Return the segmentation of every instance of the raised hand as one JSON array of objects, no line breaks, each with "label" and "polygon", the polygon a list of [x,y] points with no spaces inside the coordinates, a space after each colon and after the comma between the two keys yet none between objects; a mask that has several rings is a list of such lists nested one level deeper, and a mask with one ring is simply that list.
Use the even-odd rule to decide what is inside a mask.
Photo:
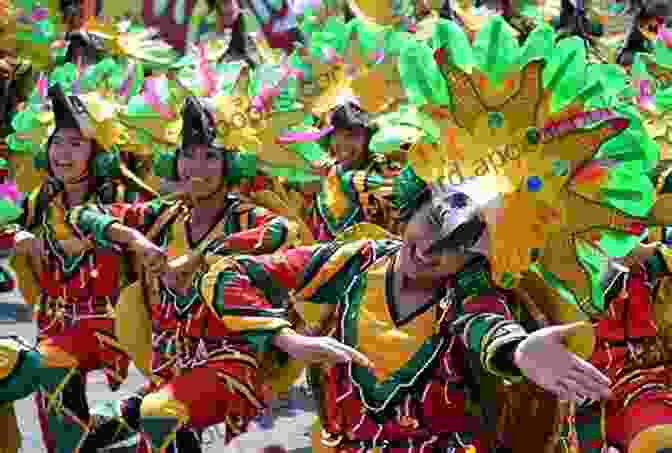
[{"label": "raised hand", "polygon": [[582,402],[587,398],[591,400],[599,401],[610,397],[610,380],[592,365],[568,350],[564,341],[578,329],[583,327],[581,323],[573,324],[544,328],[533,333],[519,344],[514,354],[514,362],[526,377],[541,387],[555,394],[562,400]]}]

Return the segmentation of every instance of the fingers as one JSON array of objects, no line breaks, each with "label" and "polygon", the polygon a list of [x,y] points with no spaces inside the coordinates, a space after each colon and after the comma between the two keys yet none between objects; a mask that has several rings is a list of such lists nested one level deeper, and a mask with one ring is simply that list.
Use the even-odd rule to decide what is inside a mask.
[{"label": "fingers", "polygon": [[339,363],[346,363],[351,360],[349,355],[345,351],[339,350],[339,348],[327,341],[321,342],[321,348],[324,353],[318,355],[318,362]]},{"label": "fingers", "polygon": [[574,356],[573,364],[570,369],[573,372],[581,374],[586,376],[592,381],[602,388],[609,388],[612,383],[610,379],[604,374],[596,368],[593,365],[577,356]]},{"label": "fingers", "polygon": [[563,395],[560,399],[577,402],[581,402],[585,400],[583,389],[578,383],[569,378],[565,378],[558,381],[557,385],[560,389]]},{"label": "fingers", "polygon": [[363,367],[369,368],[373,368],[373,363],[362,353],[353,348],[339,342],[338,346],[341,350],[347,354],[349,360],[352,360],[356,364]]},{"label": "fingers", "polygon": [[346,345],[331,337],[323,337],[322,346],[331,356],[329,361],[334,362],[334,358],[337,363],[346,363],[351,361],[360,366],[372,369],[374,364],[363,354],[350,346]]},{"label": "fingers", "polygon": [[604,398],[608,398],[610,394],[609,386],[596,380],[589,376],[580,372],[574,370],[570,370],[568,377],[583,387],[582,394],[595,400],[600,400]]}]

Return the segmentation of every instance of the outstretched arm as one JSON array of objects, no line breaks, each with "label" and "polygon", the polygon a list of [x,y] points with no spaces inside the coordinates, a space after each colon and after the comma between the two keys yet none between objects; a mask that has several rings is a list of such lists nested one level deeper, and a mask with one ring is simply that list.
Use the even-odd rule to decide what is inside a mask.
[{"label": "outstretched arm", "polygon": [[[450,326],[450,330],[462,340],[468,351],[478,354],[482,366],[486,371],[504,378],[517,380],[523,377],[566,400],[582,400],[586,398],[601,400],[609,395],[610,380],[587,362],[568,350],[565,340],[578,329],[592,326],[575,325],[544,328],[529,334],[520,324],[513,320],[508,304],[508,294],[492,286],[486,270],[469,269],[457,278],[457,292],[463,296],[457,308],[457,316]],[[462,276],[463,285],[458,284]]]},{"label": "outstretched arm", "polygon": [[251,255],[257,255],[271,253],[294,246],[299,239],[300,227],[297,223],[275,214],[264,208],[257,207],[240,212],[239,219],[241,231],[216,240],[208,246],[208,251],[213,254],[222,255],[244,254]]}]

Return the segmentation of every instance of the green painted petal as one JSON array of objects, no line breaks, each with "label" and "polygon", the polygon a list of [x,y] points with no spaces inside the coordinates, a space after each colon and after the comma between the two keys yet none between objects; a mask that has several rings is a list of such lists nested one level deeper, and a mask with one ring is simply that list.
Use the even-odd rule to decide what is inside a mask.
[{"label": "green painted petal", "polygon": [[636,53],[633,64],[631,70],[631,74],[634,79],[639,80],[652,80],[653,78],[649,72],[647,68],[647,63],[651,61],[651,55],[642,53]]},{"label": "green painted petal", "polygon": [[576,248],[577,259],[582,265],[589,278],[592,291],[591,304],[601,311],[605,309],[604,293],[602,287],[602,281],[608,270],[608,266],[609,262],[607,257],[591,244],[582,241],[577,243]]},{"label": "green painted petal", "polygon": [[408,41],[414,38],[412,34],[406,32],[402,32],[392,29],[387,29],[384,33],[384,46],[386,58],[389,57],[397,57],[400,55],[401,51]]},{"label": "green painted petal", "polygon": [[586,83],[579,96],[583,99],[587,109],[600,108],[605,108],[614,105],[623,95],[626,89],[629,85],[627,75],[623,69],[619,66],[610,64],[593,64],[587,74]]},{"label": "green painted petal", "polygon": [[49,78],[49,87],[59,83],[66,95],[71,95],[74,83],[78,80],[77,67],[71,63],[67,63],[54,69]]},{"label": "green painted petal", "polygon": [[668,48],[666,44],[660,39],[655,42],[654,52],[656,64],[670,68],[672,68],[672,49]]},{"label": "green painted petal", "polygon": [[514,37],[510,27],[504,19],[498,16],[487,22],[487,23],[478,33],[474,42],[473,47],[474,59],[478,68],[483,71],[490,81],[497,85],[503,83],[511,72],[516,69],[516,64],[519,60],[520,50],[519,44]]},{"label": "green painted petal", "polygon": [[401,81],[410,102],[416,105],[421,106],[430,103],[441,105],[447,105],[450,101],[450,97],[446,82],[434,58],[433,52],[427,44],[411,40],[401,53],[399,60],[399,69]]},{"label": "green painted petal", "polygon": [[369,150],[382,153],[397,151],[403,144],[415,143],[419,142],[424,134],[422,130],[414,126],[400,125],[389,125],[374,134],[369,143]]},{"label": "green painted petal", "polygon": [[[307,142],[303,143],[295,143],[287,145],[287,148],[303,158],[307,163],[320,162],[325,162],[329,160],[329,154],[323,146],[316,142]],[[313,130],[308,123],[303,127],[293,127],[289,129],[289,132],[297,132]]]},{"label": "green painted petal", "polygon": [[376,62],[369,57],[385,47],[385,33],[384,33],[376,27],[370,26],[358,19],[354,19],[348,23],[350,23],[352,34],[356,35],[356,38],[351,45],[356,45],[363,56],[367,57],[367,63],[372,64]]},{"label": "green painted petal", "polygon": [[375,123],[379,129],[384,129],[391,126],[410,126],[422,130],[425,135],[424,139],[432,143],[437,143],[441,137],[441,128],[435,123],[431,117],[414,107],[406,106],[402,106],[397,111],[382,115],[375,120]]},{"label": "green painted petal", "polygon": [[655,99],[656,106],[660,111],[664,112],[668,111],[672,109],[672,87],[668,87],[668,88],[656,90]]},{"label": "green painted petal", "polygon": [[627,255],[641,242],[641,238],[628,233],[616,231],[604,231],[598,243],[601,248],[606,251],[609,256],[614,257],[623,257]]},{"label": "green painted petal", "polygon": [[23,209],[19,208],[15,203],[9,200],[0,199],[0,225],[6,225],[15,221],[22,215]]},{"label": "green painted petal", "polygon": [[87,68],[82,72],[79,82],[79,87],[82,92],[94,91],[104,83],[106,79],[109,79],[114,73],[119,71],[119,67],[113,58],[106,58],[95,65]]},{"label": "green painted petal", "polygon": [[23,213],[23,209],[19,208],[15,203],[10,200],[0,199],[0,225],[6,225],[16,221]]},{"label": "green painted petal", "polygon": [[446,20],[439,20],[435,28],[433,36],[431,38],[431,45],[434,50],[444,48],[447,52],[447,57],[451,63],[467,73],[471,72],[476,63],[475,55],[468,38],[461,27],[452,21]]},{"label": "green painted petal", "polygon": [[585,85],[587,68],[588,68],[586,50],[584,42],[578,37],[572,37],[560,41],[555,48],[544,70],[543,75],[544,87],[548,90],[552,91],[553,94],[551,107],[554,112],[559,110],[568,105],[577,97]]},{"label": "green painted petal", "polygon": [[659,146],[645,132],[637,130],[631,127],[602,145],[595,157],[597,159],[606,159],[618,161],[630,165],[635,165],[638,171],[644,173],[654,169],[660,156]]},{"label": "green painted petal", "polygon": [[534,29],[527,38],[522,48],[518,62],[518,66],[522,68],[531,62],[536,60],[545,59],[551,56],[555,45],[556,37],[556,33],[553,27],[548,24],[542,24]]},{"label": "green painted petal", "polygon": [[603,202],[633,216],[645,217],[649,212],[653,206],[655,199],[655,188],[648,174],[643,174],[637,169],[629,168],[626,165],[610,170],[609,179],[606,185],[600,192]]}]

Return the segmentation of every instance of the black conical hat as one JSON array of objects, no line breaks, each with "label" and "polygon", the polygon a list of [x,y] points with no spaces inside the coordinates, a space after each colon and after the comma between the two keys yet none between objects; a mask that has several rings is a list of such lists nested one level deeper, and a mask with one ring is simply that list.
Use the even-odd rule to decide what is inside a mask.
[{"label": "black conical hat", "polygon": [[51,100],[57,129],[73,128],[79,130],[85,138],[95,139],[95,129],[92,125],[88,112],[81,100],[74,96],[67,97],[59,83],[49,87],[48,94]]},{"label": "black conical hat", "polygon": [[182,148],[197,145],[211,145],[215,138],[216,134],[214,121],[211,115],[203,105],[195,97],[191,96],[186,99],[182,112],[183,121],[182,138]]}]

